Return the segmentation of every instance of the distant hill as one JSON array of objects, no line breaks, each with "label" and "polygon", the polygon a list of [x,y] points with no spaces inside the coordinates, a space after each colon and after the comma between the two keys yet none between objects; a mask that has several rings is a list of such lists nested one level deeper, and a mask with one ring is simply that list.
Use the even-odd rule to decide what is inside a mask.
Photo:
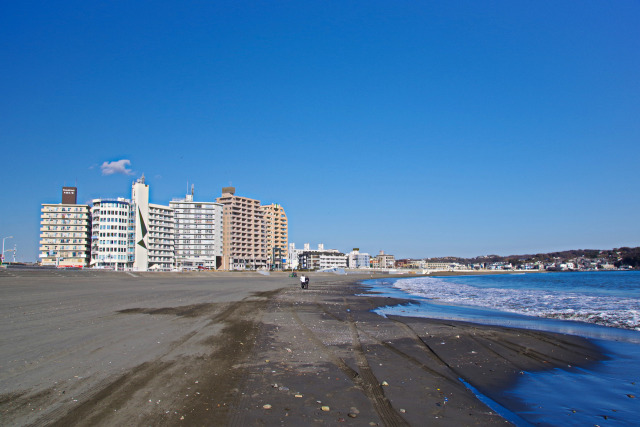
[{"label": "distant hill", "polygon": [[630,266],[636,268],[640,268],[640,247],[628,248],[630,247],[622,247],[608,250],[592,249],[579,249],[556,252],[534,254],[512,255],[505,256],[493,255],[481,256],[473,258],[444,257],[436,258],[429,258],[428,261],[439,262],[457,262],[463,264],[478,264],[483,263],[506,262],[516,265],[527,263],[539,262],[550,263],[560,263],[581,260],[593,260],[594,262],[614,264],[616,267],[625,266]]}]

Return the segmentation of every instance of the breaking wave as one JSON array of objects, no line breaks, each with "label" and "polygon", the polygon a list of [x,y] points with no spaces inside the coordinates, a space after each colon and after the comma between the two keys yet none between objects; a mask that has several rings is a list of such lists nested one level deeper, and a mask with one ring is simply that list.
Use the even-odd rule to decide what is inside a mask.
[{"label": "breaking wave", "polygon": [[592,293],[535,289],[518,289],[491,287],[477,287],[432,277],[398,279],[393,286],[410,294],[430,299],[440,303],[480,307],[545,318],[552,318],[585,322],[606,326],[640,331],[640,298],[615,296]]}]

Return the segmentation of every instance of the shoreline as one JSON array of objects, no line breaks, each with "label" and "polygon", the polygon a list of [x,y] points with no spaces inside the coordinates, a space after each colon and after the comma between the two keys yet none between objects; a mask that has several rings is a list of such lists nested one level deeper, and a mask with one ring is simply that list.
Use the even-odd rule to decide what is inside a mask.
[{"label": "shoreline", "polygon": [[[283,331],[282,320],[268,343],[281,343],[290,354],[271,351],[264,354],[266,361],[285,356],[287,360],[265,369],[260,379],[252,378],[247,388],[264,390],[255,396],[259,403],[239,405],[237,409],[245,413],[243,420],[268,425],[288,421],[290,416],[303,417],[302,422],[318,419],[329,421],[317,409],[322,404],[338,410],[332,421],[353,422],[347,418],[356,398],[344,399],[350,389],[358,389],[370,402],[357,405],[359,419],[368,416],[366,425],[423,425],[426,419],[430,424],[453,425],[482,425],[505,424],[505,418],[486,406],[462,383],[461,379],[495,402],[513,407],[518,405],[502,392],[515,382],[522,371],[535,372],[572,367],[586,367],[605,359],[599,348],[589,340],[575,336],[443,320],[392,316],[386,319],[370,311],[383,304],[397,304],[409,301],[362,294],[364,285],[352,283],[340,292],[327,288],[333,284],[322,285],[315,296],[303,294],[304,300],[289,301],[286,294],[280,303],[291,322]],[[312,393],[311,408],[293,406],[294,400],[284,398],[281,392],[268,389],[270,384],[301,392]],[[329,383],[334,379],[345,385],[318,385],[321,393],[306,384],[324,375]],[[319,366],[308,353],[324,355],[328,360]],[[267,412],[259,407],[263,401],[272,406]],[[522,421],[512,412],[512,421]],[[336,403],[335,396],[341,397]]]},{"label": "shoreline", "polygon": [[[0,357],[3,368],[0,412],[6,425],[50,424],[61,425],[302,425],[318,423],[356,425],[468,425],[505,425],[505,419],[480,401],[458,378],[499,403],[507,398],[501,393],[521,372],[583,366],[605,359],[599,348],[587,339],[566,335],[435,319],[382,317],[370,311],[375,307],[404,301],[371,295],[359,282],[371,276],[311,274],[310,290],[300,290],[298,281],[283,274],[260,277],[236,274],[218,278],[208,274],[185,278],[152,276],[98,275],[93,278],[71,273],[59,278],[4,278],[0,282],[7,297],[1,313],[19,325],[26,312],[31,314],[23,329],[8,329],[15,337],[33,335],[32,341],[19,342],[24,347],[14,352],[3,346]],[[64,303],[68,301],[68,312],[57,310],[34,320],[38,309]],[[47,343],[44,338],[71,324],[67,333]],[[91,291],[104,294],[99,302],[88,301]],[[18,351],[35,356],[24,362],[15,358]],[[58,292],[51,291],[51,285],[60,281]]]}]

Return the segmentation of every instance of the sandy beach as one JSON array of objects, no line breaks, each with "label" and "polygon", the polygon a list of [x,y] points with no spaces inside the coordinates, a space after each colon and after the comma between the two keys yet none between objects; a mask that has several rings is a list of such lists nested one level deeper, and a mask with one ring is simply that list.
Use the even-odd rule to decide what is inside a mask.
[{"label": "sandy beach", "polygon": [[440,425],[453,426],[510,424],[483,403],[461,382],[460,378],[496,402],[506,402],[500,391],[515,380],[520,372],[590,364],[603,358],[596,347],[584,339],[571,336],[430,319],[383,317],[369,311],[376,307],[403,302],[367,294],[357,281],[371,277],[312,274],[309,290],[301,290],[296,279],[281,273],[265,276],[247,273],[150,274],[79,271],[21,271],[1,270],[0,418],[2,425],[221,425],[242,426],[275,425],[346,425],[363,426]]}]

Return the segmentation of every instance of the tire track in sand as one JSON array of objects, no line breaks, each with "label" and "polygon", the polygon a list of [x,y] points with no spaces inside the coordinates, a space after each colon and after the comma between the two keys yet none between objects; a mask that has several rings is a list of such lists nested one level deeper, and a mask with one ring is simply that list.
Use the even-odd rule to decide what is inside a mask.
[{"label": "tire track in sand", "polygon": [[[362,334],[379,345],[382,346],[415,365],[426,372],[436,377],[440,377],[445,381],[459,388],[464,389],[464,386],[460,383],[456,374],[450,365],[441,358],[438,355],[428,344],[424,342],[414,330],[402,322],[396,319],[389,319],[406,332],[407,337],[412,339],[417,345],[428,357],[436,362],[438,366],[446,368],[442,371],[438,370],[429,366],[415,357],[404,352],[392,344],[379,339],[364,330],[358,329],[349,313],[349,320],[356,327],[358,334]],[[329,316],[340,322],[345,321],[327,310],[320,303],[316,304]]]},{"label": "tire track in sand", "polygon": [[372,404],[378,415],[386,426],[408,426],[409,424],[397,413],[384,393],[379,381],[373,373],[364,353],[353,318],[350,318],[345,321],[341,320],[339,321],[347,324],[351,333],[352,347],[359,373],[350,367],[301,320],[293,306],[290,304],[289,309],[294,319],[313,343],[323,350],[331,362],[339,368],[343,373],[349,377],[358,388],[362,390]]}]

